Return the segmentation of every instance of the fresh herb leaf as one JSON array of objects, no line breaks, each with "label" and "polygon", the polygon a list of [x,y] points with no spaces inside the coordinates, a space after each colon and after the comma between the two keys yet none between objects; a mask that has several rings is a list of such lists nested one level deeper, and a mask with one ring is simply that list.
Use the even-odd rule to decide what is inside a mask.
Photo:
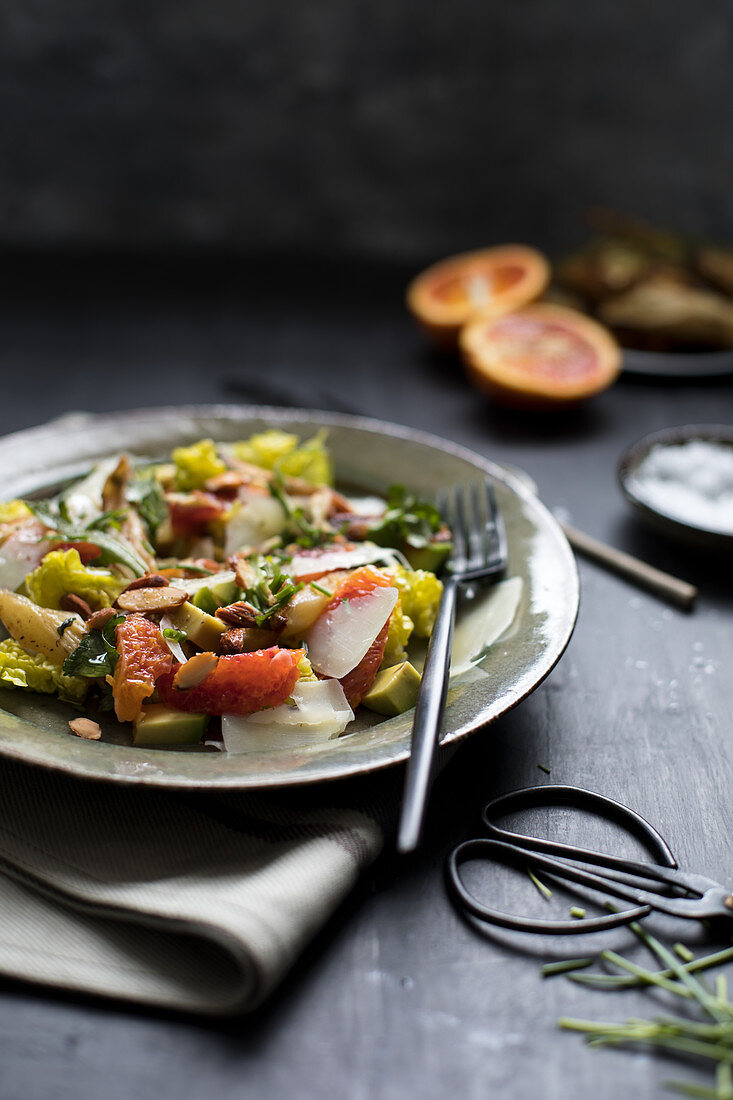
[{"label": "fresh herb leaf", "polygon": [[374,525],[369,527],[369,538],[380,546],[400,547],[404,544],[420,550],[429,545],[438,531],[443,527],[443,521],[437,508],[430,502],[420,498],[406,489],[403,485],[396,484],[390,487],[387,497],[387,510]]},{"label": "fresh herb leaf", "polygon": [[99,687],[99,696],[97,704],[99,710],[103,712],[108,712],[114,710],[114,697],[111,686],[105,680],[100,682]]},{"label": "fresh herb leaf", "polygon": [[328,597],[332,596],[332,592],[320,585],[314,581],[309,582],[309,587],[320,594]]},{"label": "fresh herb leaf", "polygon": [[102,631],[89,631],[83,635],[79,645],[65,660],[63,666],[63,675],[96,678],[113,674],[118,657],[118,653],[115,644],[115,629],[125,618],[121,615],[116,615],[110,619]]},{"label": "fresh herb leaf", "polygon": [[140,473],[135,476],[128,485],[126,494],[129,501],[135,505],[139,514],[149,531],[151,538],[155,539],[158,529],[168,517],[168,509],[163,490],[159,482],[152,473]]},{"label": "fresh herb leaf", "polygon": [[27,501],[28,506],[36,517],[48,528],[66,542],[90,542],[99,548],[100,552],[94,563],[103,564],[120,563],[129,567],[135,576],[142,576],[147,570],[146,564],[127,541],[113,535],[108,531],[99,530],[94,526],[106,518],[106,522],[110,522],[110,516],[115,516],[117,512],[105,513],[98,517],[89,524],[79,528],[71,523],[65,501],[59,500],[54,512],[53,501]]},{"label": "fresh herb leaf", "polygon": [[103,530],[112,527],[119,530],[122,522],[127,514],[127,509],[122,508],[120,509],[114,509],[103,513],[91,521],[85,526],[84,530],[88,532]]},{"label": "fresh herb leaf", "polygon": [[90,541],[100,549],[100,556],[95,559],[95,563],[106,564],[118,563],[128,566],[135,576],[143,576],[147,571],[147,566],[128,542],[107,532],[97,531],[93,532],[86,530],[64,532],[64,538],[69,542],[82,541]]}]

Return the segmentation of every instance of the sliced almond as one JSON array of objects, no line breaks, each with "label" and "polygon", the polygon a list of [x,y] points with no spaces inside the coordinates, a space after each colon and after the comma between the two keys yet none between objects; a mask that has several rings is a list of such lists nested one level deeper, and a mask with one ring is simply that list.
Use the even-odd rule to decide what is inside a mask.
[{"label": "sliced almond", "polygon": [[165,587],[149,588],[141,588],[122,593],[118,598],[117,605],[121,610],[132,612],[170,611],[182,605],[188,599],[188,593],[184,590],[170,585]]},{"label": "sliced almond", "polygon": [[184,664],[180,666],[174,677],[173,686],[179,690],[186,690],[194,687],[201,683],[216,668],[219,659],[216,654],[209,652],[203,652],[193,656]]},{"label": "sliced almond", "polygon": [[131,581],[122,592],[127,592],[143,588],[165,587],[170,583],[168,578],[159,573],[148,573]]},{"label": "sliced almond", "polygon": [[81,717],[69,721],[68,725],[73,733],[84,739],[93,740],[97,740],[101,739],[101,729],[98,723],[88,718]]},{"label": "sliced almond", "polygon": [[116,613],[114,608],[108,607],[93,613],[87,621],[87,631],[101,631]]},{"label": "sliced almond", "polygon": [[234,566],[236,583],[242,589],[247,589],[255,586],[258,579],[256,571],[251,564],[245,558],[237,558]]}]

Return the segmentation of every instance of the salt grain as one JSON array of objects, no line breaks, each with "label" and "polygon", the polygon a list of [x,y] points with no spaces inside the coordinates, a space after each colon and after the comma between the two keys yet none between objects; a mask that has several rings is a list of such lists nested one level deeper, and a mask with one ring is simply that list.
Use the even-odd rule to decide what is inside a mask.
[{"label": "salt grain", "polygon": [[725,534],[733,534],[733,446],[710,440],[690,440],[679,445],[656,445],[640,463],[632,479],[635,495],[648,506],[679,521]]}]

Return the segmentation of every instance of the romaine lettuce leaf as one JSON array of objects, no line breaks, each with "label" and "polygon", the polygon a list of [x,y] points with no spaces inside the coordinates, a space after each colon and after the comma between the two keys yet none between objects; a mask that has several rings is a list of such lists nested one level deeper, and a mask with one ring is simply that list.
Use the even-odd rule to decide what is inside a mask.
[{"label": "romaine lettuce leaf", "polygon": [[35,603],[42,607],[59,608],[62,597],[70,592],[80,596],[94,609],[110,606],[125,586],[126,582],[105,569],[92,568],[84,566],[77,550],[73,548],[66,550],[55,550],[48,553],[37,568],[25,578],[28,592]]},{"label": "romaine lettuce leaf", "polygon": [[88,682],[75,676],[64,674],[58,665],[54,664],[37,654],[30,654],[11,638],[0,642],[0,686],[20,688],[43,693],[58,693],[61,698],[68,701],[77,702],[84,698],[89,686]]},{"label": "romaine lettuce leaf", "polygon": [[226,468],[225,464],[219,457],[213,439],[203,439],[188,447],[180,447],[175,449],[171,455],[176,468],[175,486],[177,490],[188,491],[201,488],[208,479],[224,472]]},{"label": "romaine lettuce leaf", "polygon": [[18,499],[8,501],[0,502],[0,524],[9,523],[28,518],[32,515],[31,511],[27,504],[23,501]]},{"label": "romaine lettuce leaf", "polygon": [[382,663],[382,667],[390,667],[405,659],[406,655],[405,648],[414,629],[415,625],[413,621],[404,611],[401,597],[399,597],[390,617],[387,638]]},{"label": "romaine lettuce leaf", "polygon": [[325,446],[326,432],[321,432],[301,444],[297,435],[274,429],[254,435],[248,440],[234,444],[232,449],[235,456],[242,461],[249,462],[268,470],[275,470],[284,476],[299,478],[315,484],[333,484],[333,468],[331,458]]},{"label": "romaine lettuce leaf", "polygon": [[399,591],[403,611],[414,623],[416,635],[424,638],[429,637],[433,627],[443,588],[442,582],[432,573],[424,570],[410,570],[399,565],[389,570]]}]

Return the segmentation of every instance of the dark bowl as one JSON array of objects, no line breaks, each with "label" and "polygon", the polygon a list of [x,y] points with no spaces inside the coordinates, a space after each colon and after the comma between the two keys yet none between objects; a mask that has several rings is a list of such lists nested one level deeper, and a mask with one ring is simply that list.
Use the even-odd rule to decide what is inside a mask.
[{"label": "dark bowl", "polygon": [[687,425],[664,429],[646,436],[631,446],[621,457],[617,466],[617,480],[624,495],[640,517],[658,532],[693,546],[730,551],[733,546],[733,535],[713,528],[684,521],[654,507],[639,494],[637,473],[640,464],[654,447],[679,445],[691,441],[706,441],[724,444],[733,450],[733,427],[722,425]]}]

